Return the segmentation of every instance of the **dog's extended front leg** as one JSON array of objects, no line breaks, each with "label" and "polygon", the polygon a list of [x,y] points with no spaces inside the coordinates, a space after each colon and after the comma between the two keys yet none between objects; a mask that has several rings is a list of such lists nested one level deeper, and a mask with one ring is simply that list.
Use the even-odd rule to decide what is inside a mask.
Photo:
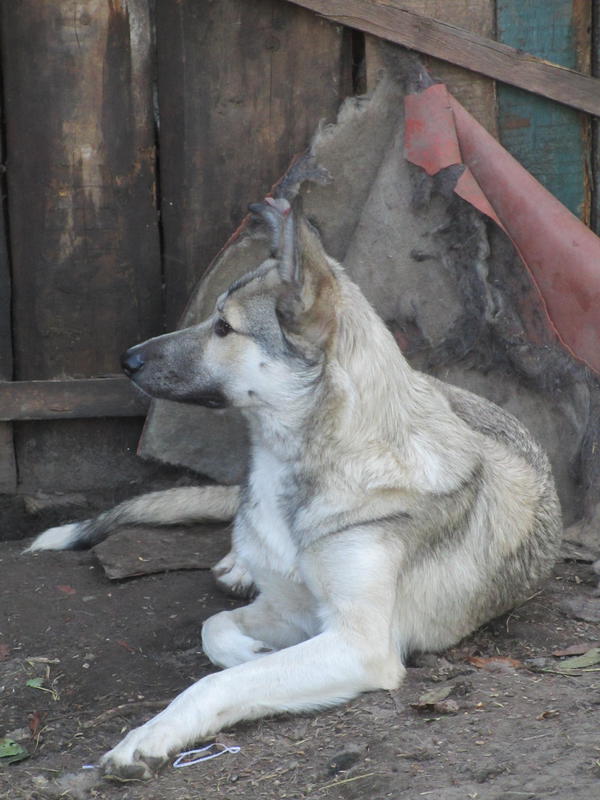
[{"label": "dog's extended front leg", "polygon": [[[332,705],[351,698],[364,691],[397,687],[404,673],[399,644],[394,638],[392,619],[395,600],[396,568],[388,551],[371,540],[358,551],[347,536],[351,548],[319,547],[309,565],[311,589],[321,604],[326,629],[315,637],[288,648],[208,676],[184,691],[162,712],[143,726],[130,732],[125,739],[103,758],[105,772],[126,777],[147,777],[174,752],[192,742],[208,738],[236,722],[278,712],[301,711]],[[341,563],[345,564],[342,576],[337,566]]]},{"label": "dog's extended front leg", "polygon": [[247,720],[278,712],[302,711],[337,704],[362,692],[379,688],[396,688],[404,671],[399,659],[395,665],[387,664],[385,668],[368,663],[370,656],[366,651],[368,644],[348,636],[339,631],[328,631],[303,643],[203,678],[183,692],[163,711],[143,726],[132,731],[102,760],[104,771],[124,778],[149,777],[174,752],[193,742],[210,738],[223,728],[243,719]]}]

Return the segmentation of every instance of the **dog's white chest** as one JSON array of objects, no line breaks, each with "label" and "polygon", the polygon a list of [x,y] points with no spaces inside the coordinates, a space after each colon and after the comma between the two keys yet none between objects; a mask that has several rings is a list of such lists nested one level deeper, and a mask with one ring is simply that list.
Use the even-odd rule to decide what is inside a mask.
[{"label": "dog's white chest", "polygon": [[249,485],[249,499],[245,515],[250,527],[248,545],[252,551],[252,560],[259,563],[260,567],[291,575],[296,571],[298,550],[290,529],[289,520],[286,511],[289,507],[289,495],[290,477],[287,466],[268,451],[260,451],[255,454]]}]

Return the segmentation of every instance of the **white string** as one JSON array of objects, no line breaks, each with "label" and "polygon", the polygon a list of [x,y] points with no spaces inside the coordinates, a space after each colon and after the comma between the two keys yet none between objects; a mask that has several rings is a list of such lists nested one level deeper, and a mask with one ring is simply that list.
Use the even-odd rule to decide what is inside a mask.
[{"label": "white string", "polygon": [[[176,768],[189,766],[218,757],[226,753],[230,753],[234,754],[240,751],[240,746],[229,746],[219,742],[215,742],[200,748],[179,753],[172,766]],[[190,756],[194,756],[200,753],[205,753],[213,748],[222,748],[214,752],[188,761]]]}]

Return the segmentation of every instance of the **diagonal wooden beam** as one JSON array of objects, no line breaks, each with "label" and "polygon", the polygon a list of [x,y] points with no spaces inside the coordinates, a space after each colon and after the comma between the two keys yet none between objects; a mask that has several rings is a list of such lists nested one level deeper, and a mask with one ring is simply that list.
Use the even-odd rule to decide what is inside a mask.
[{"label": "diagonal wooden beam", "polygon": [[449,62],[600,117],[600,80],[550,62],[447,23],[406,10],[398,0],[286,0],[312,10],[328,19]]}]

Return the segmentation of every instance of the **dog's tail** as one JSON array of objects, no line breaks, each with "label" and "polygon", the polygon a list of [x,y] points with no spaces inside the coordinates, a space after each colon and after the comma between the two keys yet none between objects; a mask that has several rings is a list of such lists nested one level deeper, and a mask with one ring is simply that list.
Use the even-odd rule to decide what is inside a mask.
[{"label": "dog's tail", "polygon": [[51,528],[40,534],[24,552],[44,550],[84,549],[93,546],[103,540],[117,528],[132,525],[181,525],[197,523],[227,522],[233,519],[239,506],[240,491],[238,486],[207,486],[178,488],[150,493],[126,501],[92,519]]}]

